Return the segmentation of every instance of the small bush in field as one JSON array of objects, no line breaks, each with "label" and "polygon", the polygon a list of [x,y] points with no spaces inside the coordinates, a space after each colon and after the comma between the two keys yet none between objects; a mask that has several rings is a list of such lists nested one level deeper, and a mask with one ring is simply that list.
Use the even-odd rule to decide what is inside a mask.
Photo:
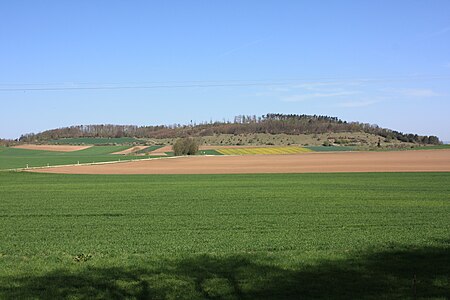
[{"label": "small bush in field", "polygon": [[196,139],[188,137],[189,138],[182,138],[177,140],[173,146],[173,151],[175,156],[186,155],[195,155],[199,150],[199,141]]}]

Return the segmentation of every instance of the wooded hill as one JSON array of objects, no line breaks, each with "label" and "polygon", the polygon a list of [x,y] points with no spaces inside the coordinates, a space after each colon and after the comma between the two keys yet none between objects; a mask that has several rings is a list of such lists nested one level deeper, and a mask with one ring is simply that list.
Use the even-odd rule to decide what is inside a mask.
[{"label": "wooded hill", "polygon": [[244,115],[236,116],[233,121],[194,123],[186,125],[179,124],[150,126],[118,125],[81,125],[48,130],[37,134],[31,133],[20,136],[19,141],[28,143],[41,142],[64,138],[96,137],[111,138],[129,137],[142,138],[174,138],[191,136],[196,137],[210,136],[220,134],[234,134],[234,135],[255,133],[284,134],[294,135],[299,134],[311,134],[353,132],[363,132],[378,135],[389,140],[397,140],[405,142],[424,144],[441,144],[439,138],[435,136],[420,136],[416,134],[407,134],[393,130],[382,128],[377,125],[357,122],[347,122],[335,117],[318,115],[277,114],[273,113],[258,117]]}]

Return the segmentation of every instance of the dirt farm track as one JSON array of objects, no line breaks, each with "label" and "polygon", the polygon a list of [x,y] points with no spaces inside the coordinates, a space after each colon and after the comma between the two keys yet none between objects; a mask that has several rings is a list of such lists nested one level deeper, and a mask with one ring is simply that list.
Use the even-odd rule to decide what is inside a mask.
[{"label": "dirt farm track", "polygon": [[182,157],[117,163],[113,164],[68,166],[30,170],[36,172],[72,174],[226,174],[249,173],[294,173],[349,172],[450,172],[450,150],[417,150],[415,151],[381,152],[345,152],[323,153],[308,153],[289,155],[206,156]]}]

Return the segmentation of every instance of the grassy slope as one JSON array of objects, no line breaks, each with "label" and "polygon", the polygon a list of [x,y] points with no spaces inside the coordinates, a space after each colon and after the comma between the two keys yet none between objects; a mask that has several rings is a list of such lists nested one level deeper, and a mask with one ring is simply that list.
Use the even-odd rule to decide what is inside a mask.
[{"label": "grassy slope", "polygon": [[[155,176],[100,176],[0,173],[0,298],[19,298],[39,294],[44,298],[62,298],[70,296],[81,298],[178,298],[187,299],[216,298],[273,299],[324,298],[358,299],[409,298],[413,296],[412,279],[416,275],[417,296],[443,299],[450,295],[448,258],[450,254],[450,173],[318,174]],[[73,261],[77,254],[82,262]]]},{"label": "grassy slope", "polygon": [[[281,145],[320,146],[329,139],[333,140],[343,146],[348,146],[375,147],[377,144],[380,137],[376,135],[358,132],[343,132],[341,133],[309,134],[290,135],[284,134],[276,134],[278,135],[259,133],[261,134],[243,134],[239,135],[223,134],[202,137],[201,139],[204,144],[211,145],[262,145]],[[407,146],[415,145],[410,143],[405,143],[395,140],[386,143],[383,137],[380,144],[384,147],[390,147],[402,145]],[[163,144],[172,144],[175,139],[151,139],[151,142]]]},{"label": "grassy slope", "polygon": [[123,160],[132,159],[138,159],[142,157],[128,156],[118,156],[109,154],[129,148],[131,146],[96,146],[83,150],[71,152],[58,152],[9,148],[0,149],[0,170],[3,169],[24,168],[27,164],[31,167],[46,166],[47,164],[52,165],[74,164],[78,162],[83,163],[98,162],[115,161],[119,159]]}]

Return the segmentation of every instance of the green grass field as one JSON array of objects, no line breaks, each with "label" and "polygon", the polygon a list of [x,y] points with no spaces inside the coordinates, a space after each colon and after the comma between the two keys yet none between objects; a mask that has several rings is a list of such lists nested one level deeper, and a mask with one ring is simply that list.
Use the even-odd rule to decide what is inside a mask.
[{"label": "green grass field", "polygon": [[437,150],[446,149],[450,149],[450,145],[448,144],[443,144],[442,145],[438,145],[420,146],[412,148],[415,150]]},{"label": "green grass field", "polygon": [[40,167],[49,165],[51,166],[81,163],[104,162],[110,161],[125,160],[147,158],[145,157],[117,155],[113,155],[111,154],[131,147],[129,146],[93,146],[93,147],[79,151],[67,152],[59,152],[35,150],[31,150],[12,148],[0,147],[0,170],[21,168],[25,168],[28,164],[29,167]]},{"label": "green grass field", "polygon": [[91,145],[99,145],[124,144],[141,143],[146,142],[135,138],[124,137],[122,138],[68,138],[53,140],[51,140],[47,143],[54,144],[61,144],[78,145],[82,144]]},{"label": "green grass field", "polygon": [[447,299],[450,295],[450,173],[271,174],[251,175],[108,175],[60,175],[0,172],[0,299],[300,299]]},{"label": "green grass field", "polygon": [[146,148],[135,152],[137,154],[146,154],[150,152],[154,151],[163,147],[165,146],[163,145],[153,145],[151,146],[150,146]]},{"label": "green grass field", "polygon": [[224,155],[216,150],[210,149],[209,149],[207,150],[199,150],[198,155]]}]

